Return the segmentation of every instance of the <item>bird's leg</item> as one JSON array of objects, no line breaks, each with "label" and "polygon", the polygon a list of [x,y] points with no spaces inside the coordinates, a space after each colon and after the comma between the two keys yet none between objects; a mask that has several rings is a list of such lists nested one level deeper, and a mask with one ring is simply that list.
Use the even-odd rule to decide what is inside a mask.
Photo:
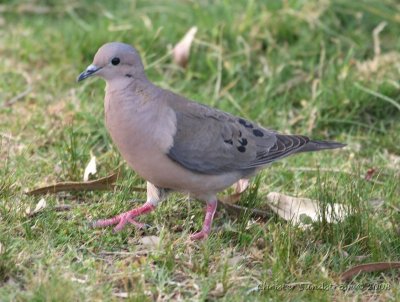
[{"label": "bird's leg", "polygon": [[154,210],[158,203],[164,199],[166,195],[166,190],[159,188],[155,186],[149,182],[147,182],[147,199],[146,203],[141,206],[120,214],[116,216],[109,219],[99,220],[94,222],[92,227],[106,227],[112,225],[116,225],[114,229],[116,231],[121,231],[128,222],[134,225],[139,228],[141,228],[145,225],[134,220],[138,216],[148,213],[153,210]]},{"label": "bird's leg", "polygon": [[207,202],[205,219],[204,220],[203,226],[201,231],[193,234],[190,237],[191,240],[200,240],[208,237],[209,234],[211,230],[211,226],[213,221],[214,215],[216,211],[217,207],[217,201],[215,198],[215,200]]}]

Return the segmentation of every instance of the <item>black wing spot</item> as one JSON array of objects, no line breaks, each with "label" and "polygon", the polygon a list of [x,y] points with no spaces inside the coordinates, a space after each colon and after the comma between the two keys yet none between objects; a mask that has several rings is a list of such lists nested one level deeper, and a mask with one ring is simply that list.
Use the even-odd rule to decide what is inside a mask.
[{"label": "black wing spot", "polygon": [[248,143],[247,139],[245,138],[241,138],[243,139],[239,139],[238,141],[242,146],[246,146]]},{"label": "black wing spot", "polygon": [[129,78],[130,78],[134,77],[130,74],[126,74],[125,76]]},{"label": "black wing spot", "polygon": [[227,139],[229,140],[224,140],[224,142],[228,144],[233,145],[233,140],[231,139]]},{"label": "black wing spot", "polygon": [[243,153],[244,151],[245,153],[246,149],[244,146],[241,146],[237,147],[237,149],[238,151]]},{"label": "black wing spot", "polygon": [[264,134],[261,130],[257,129],[254,129],[253,132],[254,135],[258,137],[263,137],[264,135]]},{"label": "black wing spot", "polygon": [[247,128],[252,128],[254,127],[251,123],[246,121],[247,120],[241,119],[239,119],[238,122],[242,125]]}]

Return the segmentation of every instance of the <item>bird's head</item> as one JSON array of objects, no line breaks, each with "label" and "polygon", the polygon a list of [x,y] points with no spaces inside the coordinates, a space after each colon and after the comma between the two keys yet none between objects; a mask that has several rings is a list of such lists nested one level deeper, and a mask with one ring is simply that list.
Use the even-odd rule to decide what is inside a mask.
[{"label": "bird's head", "polygon": [[92,64],[87,67],[85,71],[78,76],[77,81],[81,81],[92,76],[99,76],[108,81],[139,77],[144,76],[144,68],[139,55],[135,48],[127,44],[116,42],[112,42],[103,45],[98,50],[95,56]]}]

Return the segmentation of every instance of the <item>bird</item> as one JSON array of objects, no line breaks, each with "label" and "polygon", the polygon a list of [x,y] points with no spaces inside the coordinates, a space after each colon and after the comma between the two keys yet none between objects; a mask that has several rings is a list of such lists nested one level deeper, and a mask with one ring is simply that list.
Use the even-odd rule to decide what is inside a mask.
[{"label": "bird", "polygon": [[147,181],[146,190],[147,195],[146,202],[140,206],[111,218],[94,221],[92,227],[101,227],[114,226],[114,231],[120,231],[129,223],[141,229],[144,225],[136,220],[138,216],[151,212],[171,192],[185,193],[205,203],[206,212],[201,230],[190,235],[190,240],[199,240],[207,238],[210,234],[213,220],[217,207],[217,194],[241,180],[248,180],[273,162],[297,153],[341,148],[346,145],[338,142],[313,140],[304,135],[287,135],[265,128],[254,122],[188,99],[171,91],[157,86],[147,78],[141,58],[137,50],[131,45],[119,42],[110,42],[101,46],[96,53],[92,63],[77,78],[78,82],[90,77],[96,76],[104,79],[106,83],[105,89],[104,106],[105,125],[114,143],[127,164],[141,177]]}]

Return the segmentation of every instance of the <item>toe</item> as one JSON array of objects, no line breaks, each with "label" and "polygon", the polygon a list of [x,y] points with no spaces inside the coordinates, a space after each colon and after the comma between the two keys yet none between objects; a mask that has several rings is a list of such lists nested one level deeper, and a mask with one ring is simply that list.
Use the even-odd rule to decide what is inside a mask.
[{"label": "toe", "polygon": [[92,228],[105,227],[119,223],[120,220],[119,217],[113,217],[113,218],[101,220],[94,221],[90,223],[90,225]]},{"label": "toe", "polygon": [[140,229],[144,228],[145,224],[143,223],[138,222],[131,218],[128,219],[129,223],[133,224],[135,226]]},{"label": "toe", "polygon": [[206,239],[208,236],[208,234],[206,232],[202,231],[195,233],[190,236],[190,239],[194,241]]}]

